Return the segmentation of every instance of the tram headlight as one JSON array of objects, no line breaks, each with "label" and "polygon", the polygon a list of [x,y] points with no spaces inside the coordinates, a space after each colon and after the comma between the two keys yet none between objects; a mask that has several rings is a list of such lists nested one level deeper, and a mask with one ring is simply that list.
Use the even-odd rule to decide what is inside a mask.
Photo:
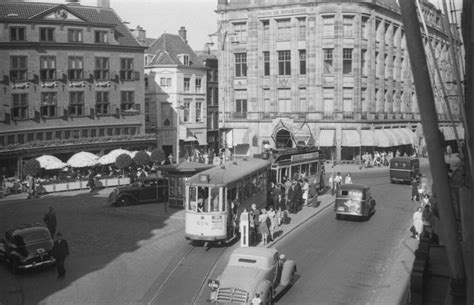
[{"label": "tram headlight", "polygon": [[220,284],[218,280],[209,279],[208,282],[208,287],[212,290],[217,290],[219,288]]}]

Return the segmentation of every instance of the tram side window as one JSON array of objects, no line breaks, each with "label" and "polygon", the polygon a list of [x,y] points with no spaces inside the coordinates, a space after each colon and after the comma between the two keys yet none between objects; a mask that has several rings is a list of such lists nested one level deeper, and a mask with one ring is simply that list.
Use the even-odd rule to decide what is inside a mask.
[{"label": "tram side window", "polygon": [[293,165],[295,166],[291,166],[291,173],[292,177],[290,177],[294,180],[297,180],[299,178],[300,170],[300,166],[298,165]]},{"label": "tram side window", "polygon": [[281,181],[279,182],[283,182],[284,179],[282,178],[286,178],[287,180],[291,178],[289,175],[289,168],[282,168],[280,169],[281,175]]},{"label": "tram side window", "polygon": [[211,188],[211,192],[210,211],[213,212],[219,212],[219,205],[220,201],[219,188]]},{"label": "tram side window", "polygon": [[207,187],[198,187],[197,194],[198,195],[197,202],[197,211],[200,212],[207,212],[209,208],[208,203],[209,192]]},{"label": "tram side window", "polygon": [[300,172],[303,178],[309,175],[309,164],[302,164],[301,167],[301,172]]},{"label": "tram side window", "polygon": [[188,199],[189,204],[188,209],[192,211],[197,211],[197,197],[196,199],[197,192],[196,187],[189,187],[189,201]]},{"label": "tram side window", "polygon": [[309,175],[313,176],[317,174],[318,170],[318,163],[317,161],[310,164],[310,170]]}]

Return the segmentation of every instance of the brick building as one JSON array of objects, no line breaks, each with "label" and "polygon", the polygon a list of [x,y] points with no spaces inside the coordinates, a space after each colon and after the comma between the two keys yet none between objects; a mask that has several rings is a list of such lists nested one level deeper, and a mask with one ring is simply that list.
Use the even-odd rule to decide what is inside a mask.
[{"label": "brick building", "polygon": [[145,135],[143,66],[144,67],[144,48],[136,41],[115,11],[108,6],[108,1],[98,1],[99,7],[83,6],[78,3],[44,3],[0,1],[0,169],[3,175],[21,174],[21,160],[49,154],[59,157],[64,161],[73,153],[84,150],[100,154],[116,148],[141,149],[156,145],[156,137]]},{"label": "brick building", "polygon": [[[217,12],[220,16],[219,46],[222,51],[219,58],[220,107],[220,126],[225,136],[221,139],[226,146],[242,153],[252,154],[261,152],[266,145],[277,148],[301,145],[315,145],[320,147],[328,158],[339,160],[353,160],[366,151],[393,150],[410,153],[415,146],[421,148],[423,141],[418,110],[400,10],[395,0],[360,1],[288,0],[218,0]],[[459,108],[454,85],[454,71],[449,58],[449,43],[440,11],[428,2],[423,2],[423,14],[427,23],[437,62],[448,93],[450,106],[455,120],[459,121]],[[449,127],[439,79],[435,77],[436,102],[441,129],[447,141],[454,141],[454,133]],[[426,43],[429,62],[434,63]],[[459,126],[459,135],[464,134]]]}]

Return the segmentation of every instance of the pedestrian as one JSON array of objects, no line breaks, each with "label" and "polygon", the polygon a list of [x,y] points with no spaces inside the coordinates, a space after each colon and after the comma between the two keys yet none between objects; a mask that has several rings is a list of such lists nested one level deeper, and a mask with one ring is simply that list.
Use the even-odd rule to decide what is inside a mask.
[{"label": "pedestrian", "polygon": [[301,188],[302,194],[302,204],[306,206],[308,204],[309,186],[308,179],[304,178],[304,180]]},{"label": "pedestrian", "polygon": [[433,223],[433,212],[431,211],[431,207],[429,204],[425,204],[423,209],[422,216],[423,228],[430,227],[432,227]]},{"label": "pedestrian", "polygon": [[[318,204],[318,195],[317,182],[315,178],[309,186],[308,197],[309,198],[308,201],[311,200],[316,207]],[[322,179],[321,181],[323,181]]]},{"label": "pedestrian", "polygon": [[287,201],[288,205],[289,213],[296,213],[297,205],[297,198],[296,181],[293,181],[293,182],[289,190],[288,189]]},{"label": "pedestrian", "polygon": [[50,233],[52,239],[53,238],[54,238],[56,230],[57,224],[57,220],[56,215],[54,211],[53,207],[49,207],[48,211],[49,212],[45,214],[43,220],[47,227]]},{"label": "pedestrian", "polygon": [[426,227],[420,236],[420,240],[428,241],[429,244],[434,245],[439,245],[439,239],[438,235],[434,232],[432,227],[430,226],[431,227]]},{"label": "pedestrian", "polygon": [[93,192],[95,189],[95,183],[94,178],[95,174],[94,174],[93,170],[89,170],[88,181],[87,185],[90,189],[90,192]]},{"label": "pedestrian", "polygon": [[[261,212],[260,211],[257,207],[255,203],[254,202],[251,206],[250,217],[251,215],[251,226],[250,224],[252,231],[252,240],[257,243],[259,242],[259,217]],[[252,224],[253,222],[253,226],[252,228]]]},{"label": "pedestrian", "polygon": [[339,188],[342,184],[342,180],[343,180],[342,176],[340,172],[337,172],[337,173],[334,179],[335,188],[335,192],[336,194]]},{"label": "pedestrian", "polygon": [[423,228],[422,211],[421,207],[418,207],[416,211],[414,212],[413,217],[413,222],[411,232],[412,230],[413,236],[414,238],[419,239],[421,232],[422,234]]},{"label": "pedestrian", "polygon": [[28,199],[35,197],[35,180],[33,175],[29,175],[28,178]]},{"label": "pedestrian", "polygon": [[52,254],[56,261],[56,265],[58,274],[57,278],[61,278],[65,276],[65,268],[64,266],[66,257],[69,255],[69,249],[67,241],[62,238],[62,235],[59,231],[56,235],[56,239],[52,250]]},{"label": "pedestrian", "polygon": [[270,232],[269,233],[268,218],[267,211],[264,207],[261,211],[260,215],[258,217],[258,222],[259,232],[262,237],[263,246],[264,244],[265,246],[268,242],[268,236]]},{"label": "pedestrian", "polygon": [[351,184],[352,182],[351,174],[349,173],[348,172],[345,178],[344,183],[345,184]]},{"label": "pedestrian", "polygon": [[411,182],[412,189],[411,198],[412,201],[417,202],[419,200],[418,187],[418,183],[416,178],[414,177]]},{"label": "pedestrian", "polygon": [[277,213],[277,222],[279,227],[283,222],[283,224],[286,223],[287,217],[287,213],[288,213],[287,209],[287,205],[285,200],[282,195],[283,194],[279,194],[276,202],[275,205]]},{"label": "pedestrian", "polygon": [[274,234],[277,223],[276,215],[276,211],[274,210],[273,206],[270,206],[268,212],[267,210],[267,214],[269,221],[269,232],[270,238],[273,242],[274,238]]}]

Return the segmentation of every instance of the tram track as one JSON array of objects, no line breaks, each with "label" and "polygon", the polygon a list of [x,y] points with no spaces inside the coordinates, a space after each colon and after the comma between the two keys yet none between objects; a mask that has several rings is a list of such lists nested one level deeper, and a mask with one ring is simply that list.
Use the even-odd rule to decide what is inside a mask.
[{"label": "tram track", "polygon": [[197,247],[189,245],[176,263],[172,267],[164,279],[158,279],[150,289],[155,291],[148,291],[145,304],[196,304],[206,286],[208,277],[212,273],[222,256],[228,248],[227,246],[207,247]]}]

